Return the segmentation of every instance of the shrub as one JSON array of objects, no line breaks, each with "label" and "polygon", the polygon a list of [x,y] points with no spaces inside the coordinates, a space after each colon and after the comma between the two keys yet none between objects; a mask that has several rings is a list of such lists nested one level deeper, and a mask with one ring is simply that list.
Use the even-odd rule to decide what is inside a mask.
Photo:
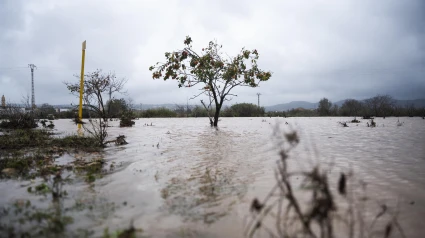
[{"label": "shrub", "polygon": [[17,106],[10,106],[0,111],[0,118],[1,118],[5,119],[0,123],[0,128],[11,129],[27,129],[36,128],[37,124],[35,120],[34,114],[30,112],[26,112]]}]

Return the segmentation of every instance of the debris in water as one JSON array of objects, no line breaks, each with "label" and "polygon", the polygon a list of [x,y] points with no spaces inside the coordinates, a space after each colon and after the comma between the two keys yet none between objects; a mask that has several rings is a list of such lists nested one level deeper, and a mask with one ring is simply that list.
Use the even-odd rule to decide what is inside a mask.
[{"label": "debris in water", "polygon": [[262,209],[264,205],[259,202],[257,198],[255,198],[252,203],[251,206],[251,212],[253,211],[260,212]]}]

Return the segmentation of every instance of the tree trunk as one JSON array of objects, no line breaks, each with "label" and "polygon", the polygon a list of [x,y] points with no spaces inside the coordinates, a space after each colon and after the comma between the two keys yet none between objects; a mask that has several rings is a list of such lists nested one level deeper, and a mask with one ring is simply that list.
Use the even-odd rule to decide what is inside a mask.
[{"label": "tree trunk", "polygon": [[219,116],[221,108],[222,105],[220,104],[216,106],[216,110],[214,116],[214,121],[213,126],[215,127],[219,126],[218,125]]},{"label": "tree trunk", "polygon": [[218,120],[219,116],[217,112],[214,117],[214,122],[213,126],[216,127],[218,126]]}]

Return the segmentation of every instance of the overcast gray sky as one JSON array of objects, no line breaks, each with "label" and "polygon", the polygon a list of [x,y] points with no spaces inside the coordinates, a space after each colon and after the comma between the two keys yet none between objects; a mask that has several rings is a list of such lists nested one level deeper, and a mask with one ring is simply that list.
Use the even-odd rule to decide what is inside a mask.
[{"label": "overcast gray sky", "polygon": [[232,103],[257,101],[256,93],[261,93],[261,105],[271,105],[299,100],[317,102],[324,96],[333,101],[349,98],[363,99],[378,94],[389,94],[398,99],[408,99],[425,98],[425,0],[310,0],[306,1],[230,0],[143,0],[0,0],[0,94],[4,94],[9,102],[18,102],[31,93],[29,62],[36,65],[35,80],[36,103],[65,104],[78,102],[76,98],[69,94],[63,82],[77,80],[73,75],[80,72],[82,41],[87,40],[86,61],[86,73],[99,68],[105,71],[115,71],[117,75],[128,79],[128,93],[135,103],[183,103],[197,92],[191,88],[179,89],[175,81],[153,80],[147,67],[164,59],[164,52],[182,48],[185,36],[191,35],[195,49],[199,50],[211,40],[217,40],[229,55],[235,55],[243,47],[258,50],[260,54],[259,67],[273,72],[273,77],[258,88],[245,88],[236,90]]}]

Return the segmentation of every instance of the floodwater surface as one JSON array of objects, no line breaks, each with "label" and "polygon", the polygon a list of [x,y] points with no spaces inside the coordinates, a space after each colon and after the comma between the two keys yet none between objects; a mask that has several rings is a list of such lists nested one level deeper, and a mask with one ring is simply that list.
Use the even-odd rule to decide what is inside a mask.
[{"label": "floodwater surface", "polygon": [[[408,237],[423,237],[425,230],[425,121],[420,118],[399,118],[403,126],[397,126],[397,118],[376,119],[377,127],[371,128],[366,126],[367,119],[358,124],[348,123],[348,127],[343,127],[337,122],[349,120],[353,118],[221,118],[218,131],[209,127],[208,118],[198,118],[148,119],[136,119],[136,126],[129,128],[120,128],[115,120],[108,131],[111,138],[120,135],[125,135],[128,144],[121,146],[109,145],[101,155],[106,161],[106,173],[92,183],[76,182],[66,188],[69,195],[66,199],[69,204],[78,203],[89,205],[91,209],[81,212],[74,211],[74,220],[69,229],[89,229],[100,237],[106,226],[110,230],[125,229],[131,225],[143,229],[142,236],[163,237],[243,237],[246,221],[250,214],[249,207],[254,198],[263,199],[275,183],[274,169],[279,156],[273,138],[277,123],[282,131],[297,130],[301,142],[290,154],[295,169],[308,169],[317,164],[332,171],[329,176],[331,183],[336,182],[340,172],[353,171],[355,176],[368,184],[367,194],[377,203],[397,207],[402,228]],[[1,196],[0,205],[5,205],[17,199],[36,199],[35,195],[28,194],[24,185],[29,181],[0,181]],[[68,119],[54,120],[57,132],[76,133],[76,126]],[[59,159],[65,162],[82,155],[73,154]]]}]

